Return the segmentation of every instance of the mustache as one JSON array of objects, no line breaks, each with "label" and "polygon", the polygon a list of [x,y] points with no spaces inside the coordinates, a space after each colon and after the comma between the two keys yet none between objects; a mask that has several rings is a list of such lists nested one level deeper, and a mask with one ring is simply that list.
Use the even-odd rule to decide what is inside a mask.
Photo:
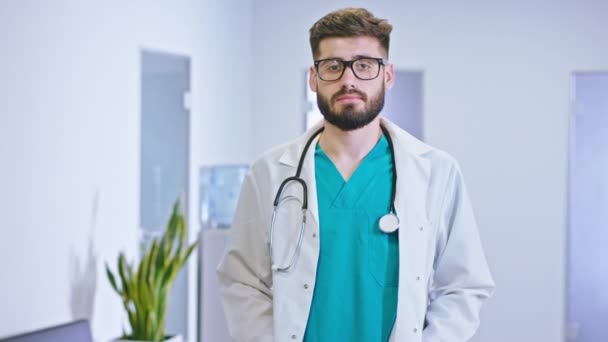
[{"label": "mustache", "polygon": [[362,100],[366,101],[368,99],[367,98],[366,94],[360,91],[356,90],[352,89],[354,90],[342,90],[332,96],[331,101],[332,99],[332,102],[337,100],[340,97],[346,95],[351,95],[355,94],[359,96]]}]

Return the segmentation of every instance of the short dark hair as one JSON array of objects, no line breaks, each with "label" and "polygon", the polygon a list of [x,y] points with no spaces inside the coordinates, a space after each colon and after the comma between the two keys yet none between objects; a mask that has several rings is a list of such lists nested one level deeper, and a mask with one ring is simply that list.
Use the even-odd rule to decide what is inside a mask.
[{"label": "short dark hair", "polygon": [[319,47],[321,40],[331,37],[345,37],[368,36],[374,37],[378,39],[388,55],[389,50],[390,34],[392,30],[392,25],[385,19],[377,18],[370,12],[363,8],[346,8],[329,13],[317,21],[310,29],[310,43],[314,59],[319,55]]}]

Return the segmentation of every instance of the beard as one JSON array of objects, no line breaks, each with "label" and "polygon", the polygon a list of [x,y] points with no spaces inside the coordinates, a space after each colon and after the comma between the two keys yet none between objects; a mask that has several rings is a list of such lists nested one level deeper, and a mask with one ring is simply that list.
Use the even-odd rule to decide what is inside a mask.
[{"label": "beard", "polygon": [[[317,104],[320,111],[326,121],[344,131],[352,131],[364,127],[375,119],[382,110],[384,105],[385,89],[383,85],[380,91],[368,101],[367,95],[357,90],[346,91],[344,89],[335,94],[329,99],[317,92]],[[335,102],[337,98],[349,94],[355,94],[361,97],[365,104],[364,108],[360,110],[356,110],[356,104],[349,103],[343,106],[342,110],[332,110],[331,104]]]}]

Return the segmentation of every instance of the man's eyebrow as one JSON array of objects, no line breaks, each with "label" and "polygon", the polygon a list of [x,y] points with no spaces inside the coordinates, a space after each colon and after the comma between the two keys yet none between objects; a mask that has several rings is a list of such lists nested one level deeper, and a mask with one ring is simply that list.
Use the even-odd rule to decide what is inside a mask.
[{"label": "man's eyebrow", "polygon": [[[354,55],[352,59],[350,60],[355,60],[363,58],[368,58],[373,59],[380,58],[378,57],[372,57],[368,55]],[[339,57],[330,57],[326,58],[323,58],[323,60],[338,60],[342,61],[346,60],[346,59]]]},{"label": "man's eyebrow", "polygon": [[354,58],[355,59],[367,58],[371,58],[374,59],[378,57],[372,57],[368,55],[355,55]]}]

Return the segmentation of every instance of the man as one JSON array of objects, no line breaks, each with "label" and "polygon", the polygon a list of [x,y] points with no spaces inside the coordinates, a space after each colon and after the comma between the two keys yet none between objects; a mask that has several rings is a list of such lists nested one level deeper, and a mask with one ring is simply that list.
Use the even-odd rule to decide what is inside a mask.
[{"label": "man", "polygon": [[309,85],[317,94],[319,109],[326,120],[294,141],[269,151],[254,163],[244,181],[230,238],[218,272],[228,327],[235,341],[388,341],[460,342],[470,339],[478,328],[480,306],[492,293],[494,285],[485,260],[472,210],[458,165],[450,156],[419,141],[379,115],[383,107],[385,90],[394,83],[393,65],[387,63],[391,25],[364,9],[346,9],[329,13],[310,28],[310,40],[314,61],[310,71]]}]

